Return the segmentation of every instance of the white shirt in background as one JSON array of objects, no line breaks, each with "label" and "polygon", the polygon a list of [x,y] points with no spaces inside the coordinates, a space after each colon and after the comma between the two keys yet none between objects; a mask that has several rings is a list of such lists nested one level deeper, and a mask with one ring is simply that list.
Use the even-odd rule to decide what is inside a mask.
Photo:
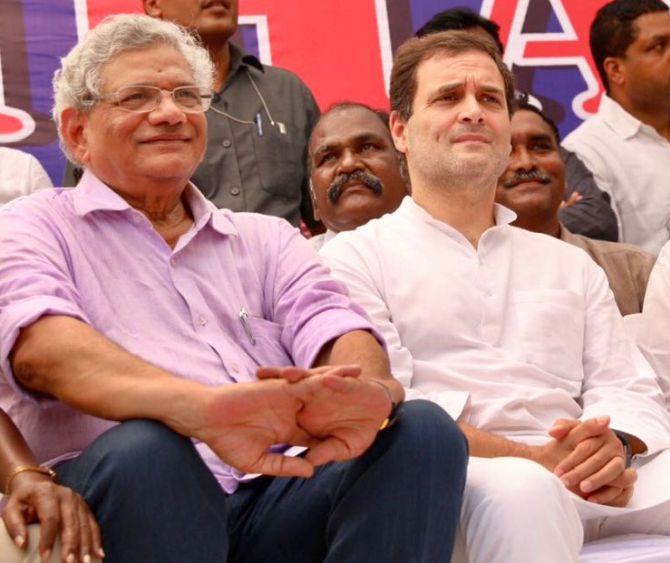
[{"label": "white shirt in background", "polygon": [[620,230],[620,241],[637,245],[655,256],[670,237],[670,142],[661,136],[654,128],[639,121],[608,96],[603,95],[597,114],[586,121],[565,138],[562,144],[567,149],[576,153],[592,172],[600,188],[611,195],[613,207],[618,217]]},{"label": "white shirt in background", "polygon": [[338,233],[328,230],[326,232],[318,235],[312,236],[309,240],[313,246],[314,250],[318,252],[323,245],[330,240],[335,237]]},{"label": "white shirt in background", "polygon": [[319,251],[332,273],[348,285],[352,298],[364,307],[386,340],[394,375],[408,390],[408,398],[426,398],[440,404],[453,417],[488,432],[532,443],[548,441],[547,430],[557,418],[588,418],[610,415],[611,427],[637,436],[647,444],[649,455],[670,446],[670,423],[657,382],[649,375],[636,373],[632,363],[632,344],[625,336],[620,315],[603,271],[580,249],[549,236],[534,233],[510,226],[515,213],[496,205],[496,225],[483,234],[476,249],[458,231],[436,220],[408,196],[396,212],[372,221],[353,232],[341,233]]},{"label": "white shirt in background", "polygon": [[0,205],[1,205],[21,196],[28,195],[42,188],[52,188],[53,184],[46,172],[35,157],[27,153],[7,147],[0,147]]}]

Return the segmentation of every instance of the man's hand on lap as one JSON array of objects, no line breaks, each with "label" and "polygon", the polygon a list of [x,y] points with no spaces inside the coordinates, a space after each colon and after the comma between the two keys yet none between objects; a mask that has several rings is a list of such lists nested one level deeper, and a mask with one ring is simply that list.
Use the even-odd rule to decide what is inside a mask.
[{"label": "man's hand on lap", "polygon": [[554,439],[542,448],[544,454],[542,464],[556,474],[569,490],[590,501],[615,506],[624,506],[630,500],[636,478],[636,470],[625,468],[625,457],[623,447],[617,436],[609,427],[609,417],[602,417],[583,421],[558,419],[549,433]]},{"label": "man's hand on lap", "polygon": [[310,461],[297,457],[293,457],[267,451],[272,445],[279,444],[310,446],[316,442],[306,432],[297,425],[297,415],[303,405],[299,397],[288,390],[291,384],[281,380],[270,380],[205,389],[203,400],[199,401],[200,412],[194,413],[194,419],[182,433],[199,439],[208,445],[222,460],[241,471],[278,476],[311,477],[314,467]]}]

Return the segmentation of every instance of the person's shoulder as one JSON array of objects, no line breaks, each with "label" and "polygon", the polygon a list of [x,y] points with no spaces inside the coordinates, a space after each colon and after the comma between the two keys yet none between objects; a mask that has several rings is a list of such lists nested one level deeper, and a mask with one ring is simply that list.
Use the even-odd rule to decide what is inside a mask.
[{"label": "person's shoulder", "polygon": [[611,133],[608,126],[600,115],[596,114],[589,117],[567,135],[562,142],[562,146],[571,151],[578,152],[579,145],[593,139],[600,139],[607,138]]},{"label": "person's shoulder", "polygon": [[46,188],[28,195],[22,196],[0,206],[0,212],[8,215],[27,216],[33,216],[37,214],[43,214],[48,215],[59,211],[64,207],[71,207],[72,192],[74,188]]},{"label": "person's shoulder", "polygon": [[621,242],[604,241],[583,236],[583,235],[572,234],[572,236],[578,238],[586,246],[592,248],[598,253],[614,259],[619,258],[624,259],[630,262],[651,267],[655,261],[654,256],[637,246]]}]

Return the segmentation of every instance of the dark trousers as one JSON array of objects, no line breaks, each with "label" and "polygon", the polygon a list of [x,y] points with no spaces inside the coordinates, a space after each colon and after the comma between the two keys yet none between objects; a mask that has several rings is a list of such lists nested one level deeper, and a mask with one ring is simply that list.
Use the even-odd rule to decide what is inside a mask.
[{"label": "dark trousers", "polygon": [[125,422],[103,434],[77,458],[56,467],[60,482],[78,491],[86,499],[101,525],[107,563],[190,563],[231,561],[257,563],[376,562],[449,562],[459,518],[467,464],[467,442],[452,419],[434,404],[423,401],[411,401],[401,406],[400,418],[394,426],[380,433],[373,445],[360,458],[344,463],[332,463],[318,469],[312,479],[288,478],[260,478],[242,486],[232,496],[224,493],[189,441],[156,422],[141,420]]}]

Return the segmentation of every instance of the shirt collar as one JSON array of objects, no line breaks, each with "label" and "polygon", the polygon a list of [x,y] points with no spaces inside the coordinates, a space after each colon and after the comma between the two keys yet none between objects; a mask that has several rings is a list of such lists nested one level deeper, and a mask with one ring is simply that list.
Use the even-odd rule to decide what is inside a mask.
[{"label": "shirt collar", "polygon": [[643,123],[625,110],[620,104],[607,95],[603,95],[599,106],[598,113],[602,118],[618,135],[624,139],[630,138],[636,135],[640,130]]},{"label": "shirt collar", "polygon": [[262,63],[257,58],[240,47],[229,42],[230,58],[230,66],[229,75],[232,76],[243,66],[251,66],[262,72],[265,72]]},{"label": "shirt collar", "polygon": [[[400,213],[409,215],[436,226],[442,230],[457,232],[454,228],[447,224],[436,219],[427,211],[415,202],[410,196],[406,196],[403,200],[399,209]],[[495,225],[489,230],[510,225],[518,216],[510,209],[498,203],[494,203],[494,213]]]},{"label": "shirt collar", "polygon": [[[131,206],[124,199],[86,168],[78,186],[72,190],[75,213],[79,216],[83,217],[95,211],[126,211],[131,210]],[[229,216],[230,212],[219,210],[190,182],[184,192],[185,199],[194,217],[194,228],[197,232],[206,225],[211,224],[212,228],[221,234],[228,235],[237,235],[238,232]]]}]

